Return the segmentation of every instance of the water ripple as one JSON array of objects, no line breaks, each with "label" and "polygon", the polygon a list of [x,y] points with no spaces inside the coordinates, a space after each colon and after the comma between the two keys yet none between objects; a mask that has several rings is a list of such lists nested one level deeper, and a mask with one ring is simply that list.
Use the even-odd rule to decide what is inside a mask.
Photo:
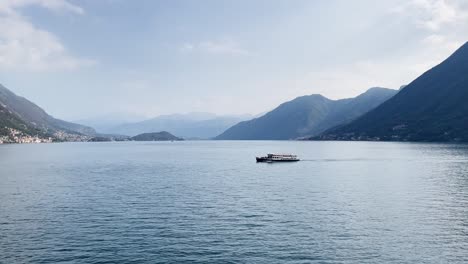
[{"label": "water ripple", "polygon": [[[468,147],[464,145],[379,143],[311,142],[207,142],[157,143],[51,144],[0,148],[0,235],[0,263],[284,263],[468,263]],[[305,161],[293,164],[256,164],[251,158],[271,151],[296,153]]]}]

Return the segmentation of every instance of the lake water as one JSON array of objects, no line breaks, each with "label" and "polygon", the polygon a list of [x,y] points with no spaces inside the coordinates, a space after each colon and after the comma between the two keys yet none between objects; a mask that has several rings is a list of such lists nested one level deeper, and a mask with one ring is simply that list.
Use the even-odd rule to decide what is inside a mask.
[{"label": "lake water", "polygon": [[[348,142],[240,141],[188,141],[183,142],[139,143],[133,142],[111,143],[76,143],[0,146],[0,263],[263,263],[468,263],[468,145]],[[255,157],[269,152],[296,153],[305,161],[285,164],[256,164]]]}]

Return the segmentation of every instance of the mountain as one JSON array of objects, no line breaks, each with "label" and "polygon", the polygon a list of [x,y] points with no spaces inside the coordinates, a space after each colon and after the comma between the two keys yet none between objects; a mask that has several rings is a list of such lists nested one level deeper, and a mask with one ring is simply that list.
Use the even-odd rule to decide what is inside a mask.
[{"label": "mountain", "polygon": [[2,122],[8,122],[11,124],[5,126],[14,128],[14,124],[17,124],[24,128],[23,130],[31,133],[49,135],[55,135],[58,137],[67,137],[71,135],[92,135],[96,134],[93,128],[57,119],[49,115],[41,108],[23,97],[18,96],[0,84],[0,102],[2,114],[1,118]]},{"label": "mountain", "polygon": [[49,136],[41,131],[32,127],[22,120],[17,116],[6,108],[3,104],[0,103],[0,143],[7,142],[15,142],[14,137],[23,136],[30,137],[34,136],[38,136],[43,138],[47,138]]},{"label": "mountain", "polygon": [[212,138],[221,133],[231,126],[239,122],[252,117],[246,115],[242,116],[218,116],[208,113],[190,113],[188,114],[183,114],[165,115],[139,122],[123,124],[103,131],[103,132],[107,133],[127,135],[131,136],[154,131],[168,131],[181,137],[186,138],[192,138],[207,139]]},{"label": "mountain", "polygon": [[91,127],[95,129],[99,133],[105,133],[105,131],[108,131],[113,128],[122,124],[129,123],[139,122],[145,120],[145,117],[137,114],[125,113],[108,113],[108,114],[93,116],[95,117],[80,119],[73,122]]},{"label": "mountain", "polygon": [[139,141],[177,141],[184,140],[180,138],[175,136],[168,132],[164,131],[160,132],[146,133],[144,133],[130,138],[130,140]]},{"label": "mountain", "polygon": [[468,43],[466,43],[452,55],[440,64],[426,72],[404,88],[394,97],[350,124],[330,130],[323,134],[319,139],[362,140],[415,141],[461,141],[468,142]]},{"label": "mountain", "polygon": [[331,100],[320,95],[312,95],[299,97],[291,101],[284,103],[270,112],[258,118],[248,121],[241,122],[230,128],[215,138],[222,140],[284,140],[317,135],[326,130],[332,127],[349,122],[376,107],[396,94],[398,91],[384,88],[372,88],[355,98],[338,100]]}]

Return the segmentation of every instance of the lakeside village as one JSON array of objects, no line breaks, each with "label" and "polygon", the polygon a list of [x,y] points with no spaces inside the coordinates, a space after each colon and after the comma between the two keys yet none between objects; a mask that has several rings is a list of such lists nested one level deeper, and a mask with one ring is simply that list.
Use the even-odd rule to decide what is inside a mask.
[{"label": "lakeside village", "polygon": [[4,135],[0,136],[0,144],[15,143],[23,144],[30,143],[49,143],[53,142],[51,137],[47,138],[43,138],[38,136],[34,136],[28,135],[18,130],[11,128],[5,128],[7,131],[7,135]]},{"label": "lakeside village", "polygon": [[43,143],[61,142],[65,141],[76,142],[88,141],[89,137],[81,135],[70,134],[62,131],[58,131],[54,133],[53,137],[41,137],[37,135],[33,136],[12,128],[5,127],[6,135],[0,135],[0,144],[20,144]]}]

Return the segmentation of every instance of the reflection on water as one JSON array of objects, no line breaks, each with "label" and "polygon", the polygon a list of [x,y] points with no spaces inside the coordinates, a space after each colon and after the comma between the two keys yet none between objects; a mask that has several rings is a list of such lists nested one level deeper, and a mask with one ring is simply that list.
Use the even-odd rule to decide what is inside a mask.
[{"label": "reflection on water", "polygon": [[[0,263],[54,263],[59,262],[90,263],[107,261],[111,263],[184,263],[315,263],[468,263],[468,145],[391,143],[262,141],[243,142],[201,141],[162,143],[101,143],[25,145],[0,145]],[[304,161],[285,164],[257,164],[254,157],[271,152],[298,154]]]}]

